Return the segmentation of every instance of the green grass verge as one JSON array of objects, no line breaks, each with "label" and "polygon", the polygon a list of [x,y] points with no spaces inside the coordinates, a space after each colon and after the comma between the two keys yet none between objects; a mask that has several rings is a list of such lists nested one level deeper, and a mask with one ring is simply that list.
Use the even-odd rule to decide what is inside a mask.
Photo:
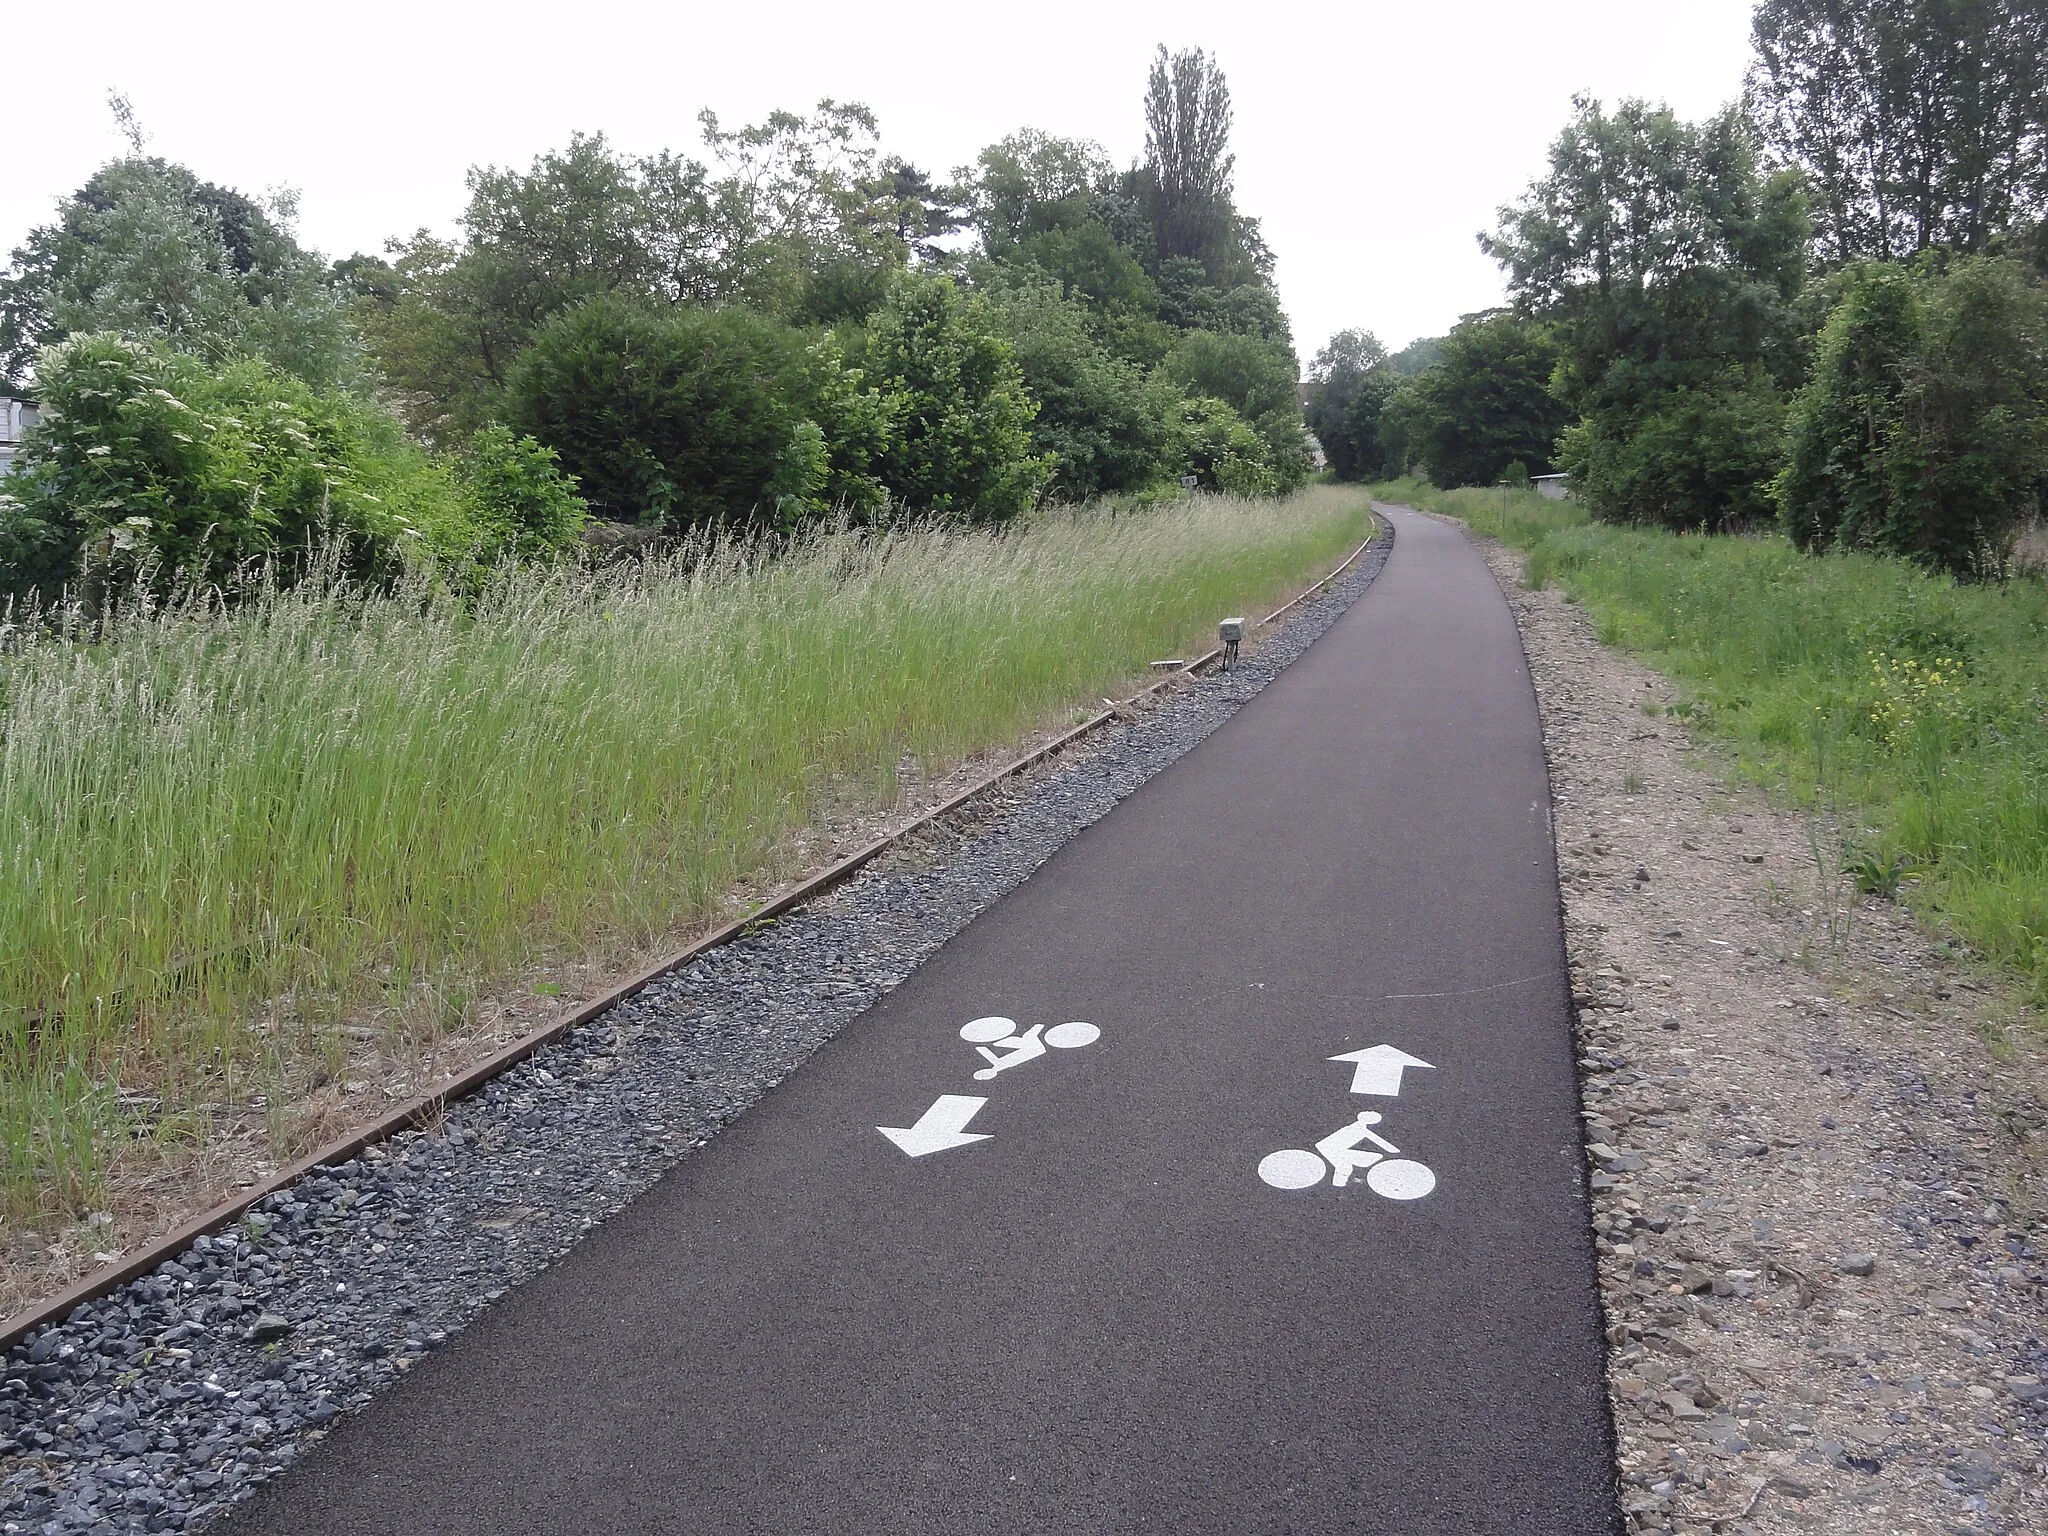
[{"label": "green grass verge", "polygon": [[1964,586],[1893,560],[1857,555],[1804,556],[1780,536],[1701,537],[1595,524],[1573,506],[1518,492],[1476,489],[1442,492],[1408,479],[1375,487],[1378,497],[1459,516],[1529,552],[1529,577],[1586,604],[1603,642],[1630,650],[1684,686],[1679,712],[1733,749],[1737,772],[1827,816],[1840,830],[1839,860],[1866,890],[1905,895],[1954,938],[2022,977],[2036,1002],[2048,1005],[2048,585],[2027,577],[1996,586]]},{"label": "green grass verge", "polygon": [[1134,513],[1052,513],[1001,534],[915,531],[884,537],[826,536],[772,561],[732,548],[642,568],[516,575],[478,604],[453,606],[423,587],[380,598],[308,585],[225,614],[196,607],[129,616],[100,642],[15,635],[0,683],[0,810],[7,878],[0,881],[0,1176],[11,1215],[57,1217],[95,1196],[109,1145],[142,1132],[120,1094],[148,1096],[147,1135],[205,1136],[210,1116],[264,1094],[275,1103],[346,1060],[346,1023],[431,1032],[463,1019],[477,991],[547,955],[576,955],[602,939],[649,943],[715,915],[738,882],[790,874],[792,836],[836,809],[893,802],[906,753],[930,772],[1075,717],[1142,676],[1152,658],[1200,654],[1221,615],[1247,610],[1327,569],[1371,531],[1366,497],[1356,489],[1317,486],[1279,503],[1206,498]]}]

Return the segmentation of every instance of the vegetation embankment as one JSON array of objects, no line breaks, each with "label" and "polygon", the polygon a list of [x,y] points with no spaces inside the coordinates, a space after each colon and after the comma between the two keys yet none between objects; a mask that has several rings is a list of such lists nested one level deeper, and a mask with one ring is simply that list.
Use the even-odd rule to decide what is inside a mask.
[{"label": "vegetation embankment", "polygon": [[832,813],[892,803],[906,754],[929,771],[1017,740],[1130,683],[1156,657],[1195,653],[1216,619],[1311,579],[1371,531],[1363,494],[1320,485],[1277,503],[1209,496],[1133,514],[1045,512],[998,532],[926,524],[884,532],[818,532],[770,556],[761,543],[714,542],[635,565],[514,569],[460,601],[422,572],[375,591],[337,579],[307,579],[229,604],[197,599],[119,610],[92,643],[60,629],[17,632],[7,659],[0,789],[9,878],[0,884],[0,1007],[11,1048],[0,1062],[5,1198],[14,1216],[61,1212],[93,1197],[113,1146],[172,1147],[255,1102],[282,1109],[346,1060],[351,1027],[428,1034],[461,1024],[484,988],[611,936],[649,943],[718,915],[737,883],[790,873],[792,837]]},{"label": "vegetation embankment", "polygon": [[1381,497],[1454,515],[1528,552],[1530,581],[1558,586],[1589,609],[1603,641],[1630,649],[1686,686],[1679,714],[1733,749],[1738,771],[1821,813],[1839,841],[1819,850],[1824,877],[1845,876],[1878,895],[1903,894],[1958,942],[2023,976],[2037,1002],[2048,1004],[2048,632],[2048,584],[2026,576],[1997,585],[1963,582],[1884,556],[1840,550],[1815,559],[1781,536],[1719,537],[1599,523],[1571,504],[1498,488],[1443,491],[1411,478],[1378,486]]},{"label": "vegetation embankment", "polygon": [[[1503,269],[1509,303],[1391,356],[1366,332],[1342,332],[1314,360],[1307,417],[1339,479],[1382,480],[1385,495],[1461,515],[1529,551],[1529,575],[1587,603],[1603,640],[1634,649],[1687,686],[1686,714],[1734,748],[1741,770],[1818,809],[1820,874],[1889,895],[1904,889],[1957,940],[2021,973],[2048,1003],[2048,710],[2041,683],[2048,624],[2038,540],[2048,488],[2048,133],[2048,17],[2007,0],[1959,13],[1852,2],[1823,15],[1795,0],[1761,0],[1751,20],[1755,50],[1742,100],[1696,123],[1645,100],[1577,101],[1539,176],[1479,242]],[[1544,502],[1527,489],[1530,473],[1567,473],[1573,502]]]},{"label": "vegetation embankment", "polygon": [[887,803],[906,753],[928,772],[1061,720],[1234,611],[1312,575],[1368,529],[1357,491],[1301,490],[1312,468],[1292,339],[1259,223],[1235,204],[1229,87],[1212,56],[1159,49],[1145,82],[1143,158],[1119,167],[1098,144],[1023,128],[941,183],[884,145],[868,109],[834,100],[737,129],[700,114],[702,154],[630,154],[588,133],[520,168],[476,167],[454,239],[422,233],[335,262],[298,244],[293,196],[249,197],[151,154],[125,100],[112,103],[130,144],[15,249],[0,274],[0,393],[40,409],[0,482],[0,1143],[6,1217],[52,1223],[105,1199],[109,1149],[250,1143],[252,1110],[279,1154],[304,1145],[325,1102],[379,1049],[391,1082],[458,1045],[479,993],[565,955],[591,963],[704,921],[751,881],[788,872],[813,828]]}]

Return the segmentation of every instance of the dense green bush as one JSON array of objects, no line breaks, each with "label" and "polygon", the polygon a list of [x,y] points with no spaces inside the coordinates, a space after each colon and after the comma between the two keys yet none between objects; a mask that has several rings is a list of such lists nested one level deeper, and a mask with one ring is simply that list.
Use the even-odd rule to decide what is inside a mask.
[{"label": "dense green bush", "polygon": [[1898,555],[1961,577],[1980,577],[2001,570],[2015,533],[2039,507],[2042,477],[2048,473],[2048,294],[2015,262],[1982,256],[1915,268],[1871,262],[1850,270],[1818,341],[1812,379],[1795,399],[1789,415],[1787,464],[1775,487],[1785,529],[1804,548],[1860,548]]},{"label": "dense green bush", "polygon": [[335,562],[347,576],[385,575],[415,556],[465,563],[544,559],[576,546],[586,509],[545,448],[502,427],[481,430],[461,455],[444,462],[409,442],[393,417],[350,393],[317,389],[246,358],[217,369],[164,346],[97,332],[46,349],[37,367],[46,411],[0,490],[0,596],[52,598],[83,580],[100,592],[140,586],[160,594],[195,581],[229,588],[258,565],[287,583],[317,561]]},{"label": "dense green bush", "polygon": [[577,492],[575,479],[560,472],[557,454],[530,436],[517,436],[502,425],[479,428],[455,463],[455,474],[467,502],[469,537],[466,548],[452,552],[490,565],[507,560],[538,561],[577,547],[588,516],[588,505]]},{"label": "dense green bush", "polygon": [[1192,397],[1208,396],[1225,402],[1252,427],[1262,441],[1264,458],[1278,490],[1301,485],[1312,467],[1299,401],[1298,365],[1292,351],[1283,345],[1252,334],[1191,331],[1179,338],[1161,369]]},{"label": "dense green bush", "polygon": [[592,298],[542,325],[512,374],[508,392],[513,423],[555,450],[599,516],[678,530],[714,525],[787,527],[834,508],[864,517],[890,501],[911,512],[997,522],[1030,506],[1046,477],[1050,459],[1033,454],[1029,430],[1035,408],[988,304],[945,279],[904,272],[845,354],[836,340],[815,338],[754,309],[655,308],[617,298]]},{"label": "dense green bush", "polygon": [[0,580],[10,592],[52,594],[82,574],[114,587],[140,582],[161,592],[186,579],[227,585],[253,561],[275,561],[288,570],[325,550],[357,574],[390,563],[403,540],[432,528],[451,541],[466,518],[456,490],[380,411],[345,393],[319,391],[252,360],[237,361],[217,371],[161,345],[95,332],[45,350],[36,369],[45,408],[44,422],[30,435],[0,498]]},{"label": "dense green bush", "polygon": [[1039,277],[991,291],[991,311],[1018,364],[1025,387],[1040,406],[1030,428],[1033,450],[1053,460],[1048,493],[1061,501],[1082,501],[1101,495],[1141,491],[1181,474],[1178,439],[1183,393],[1171,383],[1114,354],[1093,332],[1090,305],[1064,296],[1058,286]]},{"label": "dense green bush", "polygon": [[1783,401],[1770,377],[1759,369],[1731,368],[1720,377],[1658,392],[1634,410],[1595,410],[1563,431],[1555,461],[1570,474],[1574,491],[1605,521],[1656,524],[1677,531],[1731,531],[1769,520],[1775,512],[1769,487],[1781,461]]},{"label": "dense green bush", "polygon": [[1266,441],[1226,402],[1206,395],[1187,398],[1178,413],[1178,450],[1181,459],[1202,489],[1246,496],[1272,495],[1282,479],[1270,461]]},{"label": "dense green bush", "polygon": [[950,278],[909,272],[897,278],[888,300],[867,324],[856,359],[864,375],[890,401],[890,431],[876,466],[892,494],[907,510],[976,522],[1002,521],[1032,505],[1053,467],[1049,456],[1033,454],[1029,430],[1037,409],[985,298],[961,291]]},{"label": "dense green bush", "polygon": [[1560,354],[1548,327],[1508,312],[1494,312],[1465,319],[1439,344],[1436,361],[1414,379],[1404,403],[1408,451],[1438,486],[1490,485],[1500,478],[1506,466],[1519,460],[1529,472],[1546,473],[1554,460],[1558,436],[1569,420],[1569,413],[1549,388]]},{"label": "dense green bush", "polygon": [[819,431],[802,410],[807,383],[802,335],[770,317],[744,309],[654,308],[619,298],[599,297],[572,308],[541,327],[510,377],[508,401],[512,424],[552,448],[596,514],[616,521],[652,523],[676,531],[712,524],[783,523],[820,490]]}]

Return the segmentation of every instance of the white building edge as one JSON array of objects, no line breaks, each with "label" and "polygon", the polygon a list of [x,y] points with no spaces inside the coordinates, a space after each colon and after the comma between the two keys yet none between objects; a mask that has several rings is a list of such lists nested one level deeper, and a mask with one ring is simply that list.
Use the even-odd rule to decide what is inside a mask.
[{"label": "white building edge", "polygon": [[0,477],[4,477],[10,468],[26,431],[37,423],[39,413],[35,400],[0,392]]}]

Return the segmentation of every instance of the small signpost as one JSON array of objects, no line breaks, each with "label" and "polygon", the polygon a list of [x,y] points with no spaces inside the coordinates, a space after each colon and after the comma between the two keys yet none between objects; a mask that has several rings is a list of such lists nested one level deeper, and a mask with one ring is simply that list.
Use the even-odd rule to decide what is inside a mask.
[{"label": "small signpost", "polygon": [[1240,644],[1245,632],[1246,622],[1244,616],[1233,616],[1219,622],[1218,636],[1224,650],[1223,669],[1229,672],[1236,663]]}]

